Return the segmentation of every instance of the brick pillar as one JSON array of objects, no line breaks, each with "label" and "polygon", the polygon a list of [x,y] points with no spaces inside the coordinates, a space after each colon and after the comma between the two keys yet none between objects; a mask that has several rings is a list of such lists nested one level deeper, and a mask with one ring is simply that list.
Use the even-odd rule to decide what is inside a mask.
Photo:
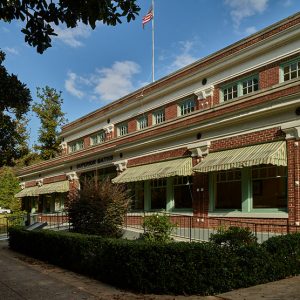
[{"label": "brick pillar", "polygon": [[294,186],[295,186],[294,190],[295,208],[295,223],[296,225],[300,225],[300,141],[295,141],[294,145],[294,163],[295,179]]},{"label": "brick pillar", "polygon": [[295,140],[293,139],[289,139],[291,140],[287,140],[287,160],[288,172],[287,176],[288,188],[288,221],[290,225],[293,225],[295,221],[296,216],[295,211],[296,202],[295,193],[295,152],[294,147]]}]

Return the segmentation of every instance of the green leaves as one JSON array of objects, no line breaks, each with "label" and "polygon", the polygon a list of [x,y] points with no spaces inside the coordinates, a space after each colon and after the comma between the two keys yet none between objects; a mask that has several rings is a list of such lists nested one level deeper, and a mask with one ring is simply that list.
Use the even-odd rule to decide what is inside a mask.
[{"label": "green leaves", "polygon": [[51,47],[51,36],[56,35],[53,28],[53,24],[57,25],[64,24],[69,28],[74,28],[81,22],[89,26],[94,30],[98,21],[114,27],[117,23],[122,23],[121,18],[126,17],[127,22],[133,21],[140,11],[140,7],[136,4],[136,0],[88,0],[90,1],[81,0],[71,1],[67,0],[55,1],[56,2],[41,0],[24,0],[20,1],[0,1],[0,19],[9,22],[16,19],[20,19],[26,22],[26,26],[21,30],[25,36],[25,40],[29,45],[37,48],[37,52],[42,54],[47,48]]}]

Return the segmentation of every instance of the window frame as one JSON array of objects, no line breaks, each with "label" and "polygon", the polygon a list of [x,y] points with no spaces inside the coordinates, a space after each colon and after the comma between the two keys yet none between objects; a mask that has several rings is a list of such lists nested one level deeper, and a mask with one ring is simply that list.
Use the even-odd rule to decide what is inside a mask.
[{"label": "window frame", "polygon": [[[287,204],[285,208],[253,208],[253,194],[252,196],[253,188],[253,181],[255,180],[252,176],[252,172],[253,168],[257,168],[260,166],[255,166],[251,167],[245,167],[241,169],[241,186],[242,184],[241,208],[240,210],[236,209],[215,209],[216,198],[216,194],[217,172],[209,172],[209,213],[226,213],[230,212],[249,213],[282,213],[282,212],[286,213],[288,210],[288,192],[286,196],[287,200]],[[287,166],[286,168],[286,173],[284,177],[286,178],[286,191],[287,189],[287,178],[288,180],[287,173]],[[261,167],[263,168],[263,164]]]},{"label": "window frame", "polygon": [[[231,82],[228,84],[221,86],[220,92],[220,96],[221,102],[226,102],[231,101],[240,97],[248,95],[256,92],[259,91],[260,87],[259,80],[259,75],[257,74],[253,74],[253,75],[246,77],[242,78],[239,80]],[[243,85],[245,82],[249,82],[251,80],[256,80],[258,84],[254,84],[252,85],[253,89],[251,92],[248,92],[244,94],[243,89]],[[236,87],[236,96],[231,96],[233,97],[229,99],[227,98],[225,101],[225,90],[232,89],[235,85]],[[253,88],[256,86],[257,86],[257,88]],[[228,93],[227,92],[227,97],[228,97]],[[234,92],[230,93],[233,94],[233,93]]]},{"label": "window frame", "polygon": [[[84,141],[82,138],[81,140],[73,141],[75,142],[68,143],[68,147],[69,153],[73,153],[81,150],[84,149]],[[73,150],[74,145],[75,147]]]},{"label": "window frame", "polygon": [[120,136],[124,136],[128,134],[128,123],[122,123],[118,125],[117,128],[117,134],[120,138]]},{"label": "window frame", "polygon": [[[92,146],[100,144],[105,142],[106,135],[104,130],[103,130],[99,131],[99,132],[95,134],[90,137],[90,143]],[[94,140],[96,137],[96,143]]]},{"label": "window frame", "polygon": [[[148,127],[148,116],[146,115],[142,115],[144,116],[140,116],[137,120],[137,129],[140,130],[144,129]],[[145,121],[145,125],[144,123],[145,126],[141,126],[142,123],[143,125],[143,121]]]},{"label": "window frame", "polygon": [[[280,65],[280,83],[282,83],[287,82],[292,80],[296,80],[300,78],[300,57],[293,59],[284,63]],[[297,68],[296,73],[298,73],[296,77],[294,78],[290,78],[287,80],[284,79],[285,74],[284,72],[284,68],[288,66],[290,66],[295,63],[297,64]]]},{"label": "window frame", "polygon": [[[178,103],[178,116],[183,116],[191,113],[195,111],[196,109],[196,102],[194,98],[188,98],[183,100]],[[191,103],[193,104],[191,105],[187,105]]]},{"label": "window frame", "polygon": [[[156,111],[152,113],[153,125],[156,125],[164,123],[166,120],[165,110],[163,107],[162,109],[156,110]],[[159,114],[162,114],[161,121],[157,122]]]}]

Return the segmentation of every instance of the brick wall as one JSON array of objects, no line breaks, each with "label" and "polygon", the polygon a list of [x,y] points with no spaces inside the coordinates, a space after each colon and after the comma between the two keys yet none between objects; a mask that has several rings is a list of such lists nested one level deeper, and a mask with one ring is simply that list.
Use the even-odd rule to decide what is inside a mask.
[{"label": "brick wall", "polygon": [[175,102],[171,103],[170,103],[165,106],[165,119],[168,120],[172,119],[177,118],[178,114],[178,104]]},{"label": "brick wall", "polygon": [[285,136],[284,132],[281,131],[279,127],[275,127],[277,128],[272,128],[270,129],[257,131],[252,133],[248,133],[243,135],[235,136],[229,138],[223,139],[218,140],[211,143],[210,151],[213,152],[228,149],[236,148],[254,144],[263,143],[280,140],[284,140]]},{"label": "brick wall", "polygon": [[47,184],[61,181],[65,181],[67,178],[65,174],[61,174],[63,175],[60,175],[52,177],[48,177],[43,179],[43,184]]},{"label": "brick wall", "polygon": [[272,86],[279,83],[279,66],[277,65],[275,66],[270,66],[259,73],[259,87],[260,89],[264,89]]},{"label": "brick wall", "polygon": [[132,119],[128,121],[128,133],[135,132],[137,129],[137,121],[136,119]]},{"label": "brick wall", "polygon": [[173,158],[177,158],[189,155],[189,151],[185,148],[181,148],[175,150],[167,151],[150,155],[132,159],[129,160],[128,163],[127,167],[130,167],[145,164],[161,161]]}]

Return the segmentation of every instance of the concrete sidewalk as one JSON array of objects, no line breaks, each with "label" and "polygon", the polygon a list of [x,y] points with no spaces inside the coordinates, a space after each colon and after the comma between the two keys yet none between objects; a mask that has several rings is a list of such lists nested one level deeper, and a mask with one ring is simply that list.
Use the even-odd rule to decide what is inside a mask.
[{"label": "concrete sidewalk", "polygon": [[74,300],[80,299],[123,300],[127,299],[140,300],[181,300],[185,299],[190,300],[217,300],[223,299],[242,300],[273,299],[271,300],[286,299],[293,300],[300,299],[300,276],[249,288],[233,291],[219,295],[203,297],[199,296],[189,296],[191,297],[179,296],[140,295],[122,291],[100,282],[48,264],[44,263],[9,250],[7,241],[0,241],[0,300],[17,300],[22,299],[45,300],[62,299]]}]

